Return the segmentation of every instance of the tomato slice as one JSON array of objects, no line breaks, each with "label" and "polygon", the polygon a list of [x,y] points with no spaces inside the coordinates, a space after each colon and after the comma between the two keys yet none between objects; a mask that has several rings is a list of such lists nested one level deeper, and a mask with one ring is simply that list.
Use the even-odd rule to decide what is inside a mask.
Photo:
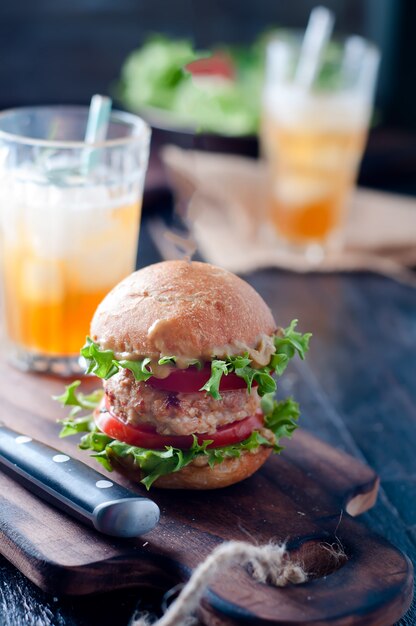
[{"label": "tomato slice", "polygon": [[236,71],[235,66],[231,58],[227,55],[218,51],[209,57],[198,59],[187,64],[186,69],[194,76],[216,76],[231,80],[235,80],[236,76]]},{"label": "tomato slice", "polygon": [[[200,370],[193,366],[183,370],[177,369],[172,371],[170,375],[163,379],[159,379],[153,376],[146,381],[146,384],[158,389],[175,392],[186,393],[198,392],[208,380],[211,375],[211,365],[207,365]],[[243,378],[239,377],[233,373],[222,376],[219,387],[220,391],[226,391],[246,388],[246,383]],[[252,386],[256,386],[255,382]]]},{"label": "tomato slice", "polygon": [[[135,426],[123,422],[110,412],[103,402],[94,415],[95,422],[99,429],[107,435],[130,445],[151,449],[163,449],[167,446],[172,446],[181,449],[189,449],[193,444],[193,436],[160,435],[153,426],[146,424]],[[263,427],[264,423],[263,415],[260,411],[255,414],[244,419],[219,428],[214,434],[197,434],[198,444],[206,440],[212,440],[209,448],[219,447],[233,444],[244,440],[255,430]]]}]

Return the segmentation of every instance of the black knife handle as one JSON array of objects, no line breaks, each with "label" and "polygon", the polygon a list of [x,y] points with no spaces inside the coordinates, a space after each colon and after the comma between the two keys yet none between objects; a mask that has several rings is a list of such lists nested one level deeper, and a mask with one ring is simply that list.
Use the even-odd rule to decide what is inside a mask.
[{"label": "black knife handle", "polygon": [[150,531],[158,522],[160,512],[158,506],[148,498],[139,496],[81,462],[55,449],[10,429],[0,423],[0,466],[6,473],[29,490],[57,507],[106,534],[122,537],[135,537]]}]

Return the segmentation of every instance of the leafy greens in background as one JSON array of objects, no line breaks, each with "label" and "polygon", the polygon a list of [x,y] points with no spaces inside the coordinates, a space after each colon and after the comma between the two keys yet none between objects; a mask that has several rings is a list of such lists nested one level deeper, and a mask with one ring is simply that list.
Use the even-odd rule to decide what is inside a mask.
[{"label": "leafy greens in background", "polygon": [[123,65],[121,81],[118,88],[120,97],[128,107],[134,109],[141,105],[146,105],[164,109],[172,109],[177,88],[184,81],[184,66],[197,58],[197,54],[188,40],[172,40],[160,35],[154,35],[141,48],[134,51],[130,54]]},{"label": "leafy greens in background", "polygon": [[245,47],[221,46],[219,53],[228,59],[235,73],[235,80],[213,79],[200,82],[194,81],[190,73],[186,71],[185,66],[196,59],[210,57],[211,51],[197,51],[188,40],[173,40],[161,35],[152,36],[142,47],[130,53],[123,66],[121,76],[115,94],[128,109],[138,112],[147,108],[168,111],[178,126],[193,127],[199,131],[212,132],[227,135],[244,135],[256,133],[258,128],[263,70],[263,52],[258,43]]}]

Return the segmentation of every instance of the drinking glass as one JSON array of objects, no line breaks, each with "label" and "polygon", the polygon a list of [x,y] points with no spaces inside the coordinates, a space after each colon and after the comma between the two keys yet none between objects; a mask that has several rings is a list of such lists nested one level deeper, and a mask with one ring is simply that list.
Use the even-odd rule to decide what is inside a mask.
[{"label": "drinking glass", "polygon": [[329,42],[324,49],[312,84],[304,85],[298,69],[308,59],[301,59],[302,39],[294,34],[285,33],[273,39],[267,47],[266,70],[263,98],[261,138],[262,150],[268,165],[267,216],[281,245],[305,255],[310,262],[320,262],[328,248],[339,246],[342,240],[341,233],[346,214],[347,199],[353,187],[364,148],[371,116],[374,90],[379,62],[379,52],[373,45],[360,37],[352,36],[341,42]]},{"label": "drinking glass", "polygon": [[89,109],[85,107],[56,106],[24,108],[5,111],[0,114],[0,263],[6,352],[10,360],[22,369],[69,375],[79,371],[78,355],[88,333],[91,318],[97,305],[111,288],[134,269],[139,231],[143,185],[148,162],[150,129],[141,119],[133,115],[115,111],[111,114],[106,140],[93,144],[84,141]]}]

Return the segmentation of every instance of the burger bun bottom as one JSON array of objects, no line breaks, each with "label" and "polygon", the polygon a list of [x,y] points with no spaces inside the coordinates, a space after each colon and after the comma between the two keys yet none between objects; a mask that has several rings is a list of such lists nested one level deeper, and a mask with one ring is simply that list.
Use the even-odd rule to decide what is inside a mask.
[{"label": "burger bun bottom", "polygon": [[[254,452],[243,452],[239,458],[228,458],[211,468],[207,465],[201,466],[191,464],[174,473],[161,476],[151,486],[166,489],[210,490],[229,486],[247,478],[257,471],[265,462],[272,452],[272,448],[261,446]],[[121,458],[111,454],[111,447],[109,453],[113,467],[132,481],[139,482],[143,477],[140,470],[131,457]]]}]

